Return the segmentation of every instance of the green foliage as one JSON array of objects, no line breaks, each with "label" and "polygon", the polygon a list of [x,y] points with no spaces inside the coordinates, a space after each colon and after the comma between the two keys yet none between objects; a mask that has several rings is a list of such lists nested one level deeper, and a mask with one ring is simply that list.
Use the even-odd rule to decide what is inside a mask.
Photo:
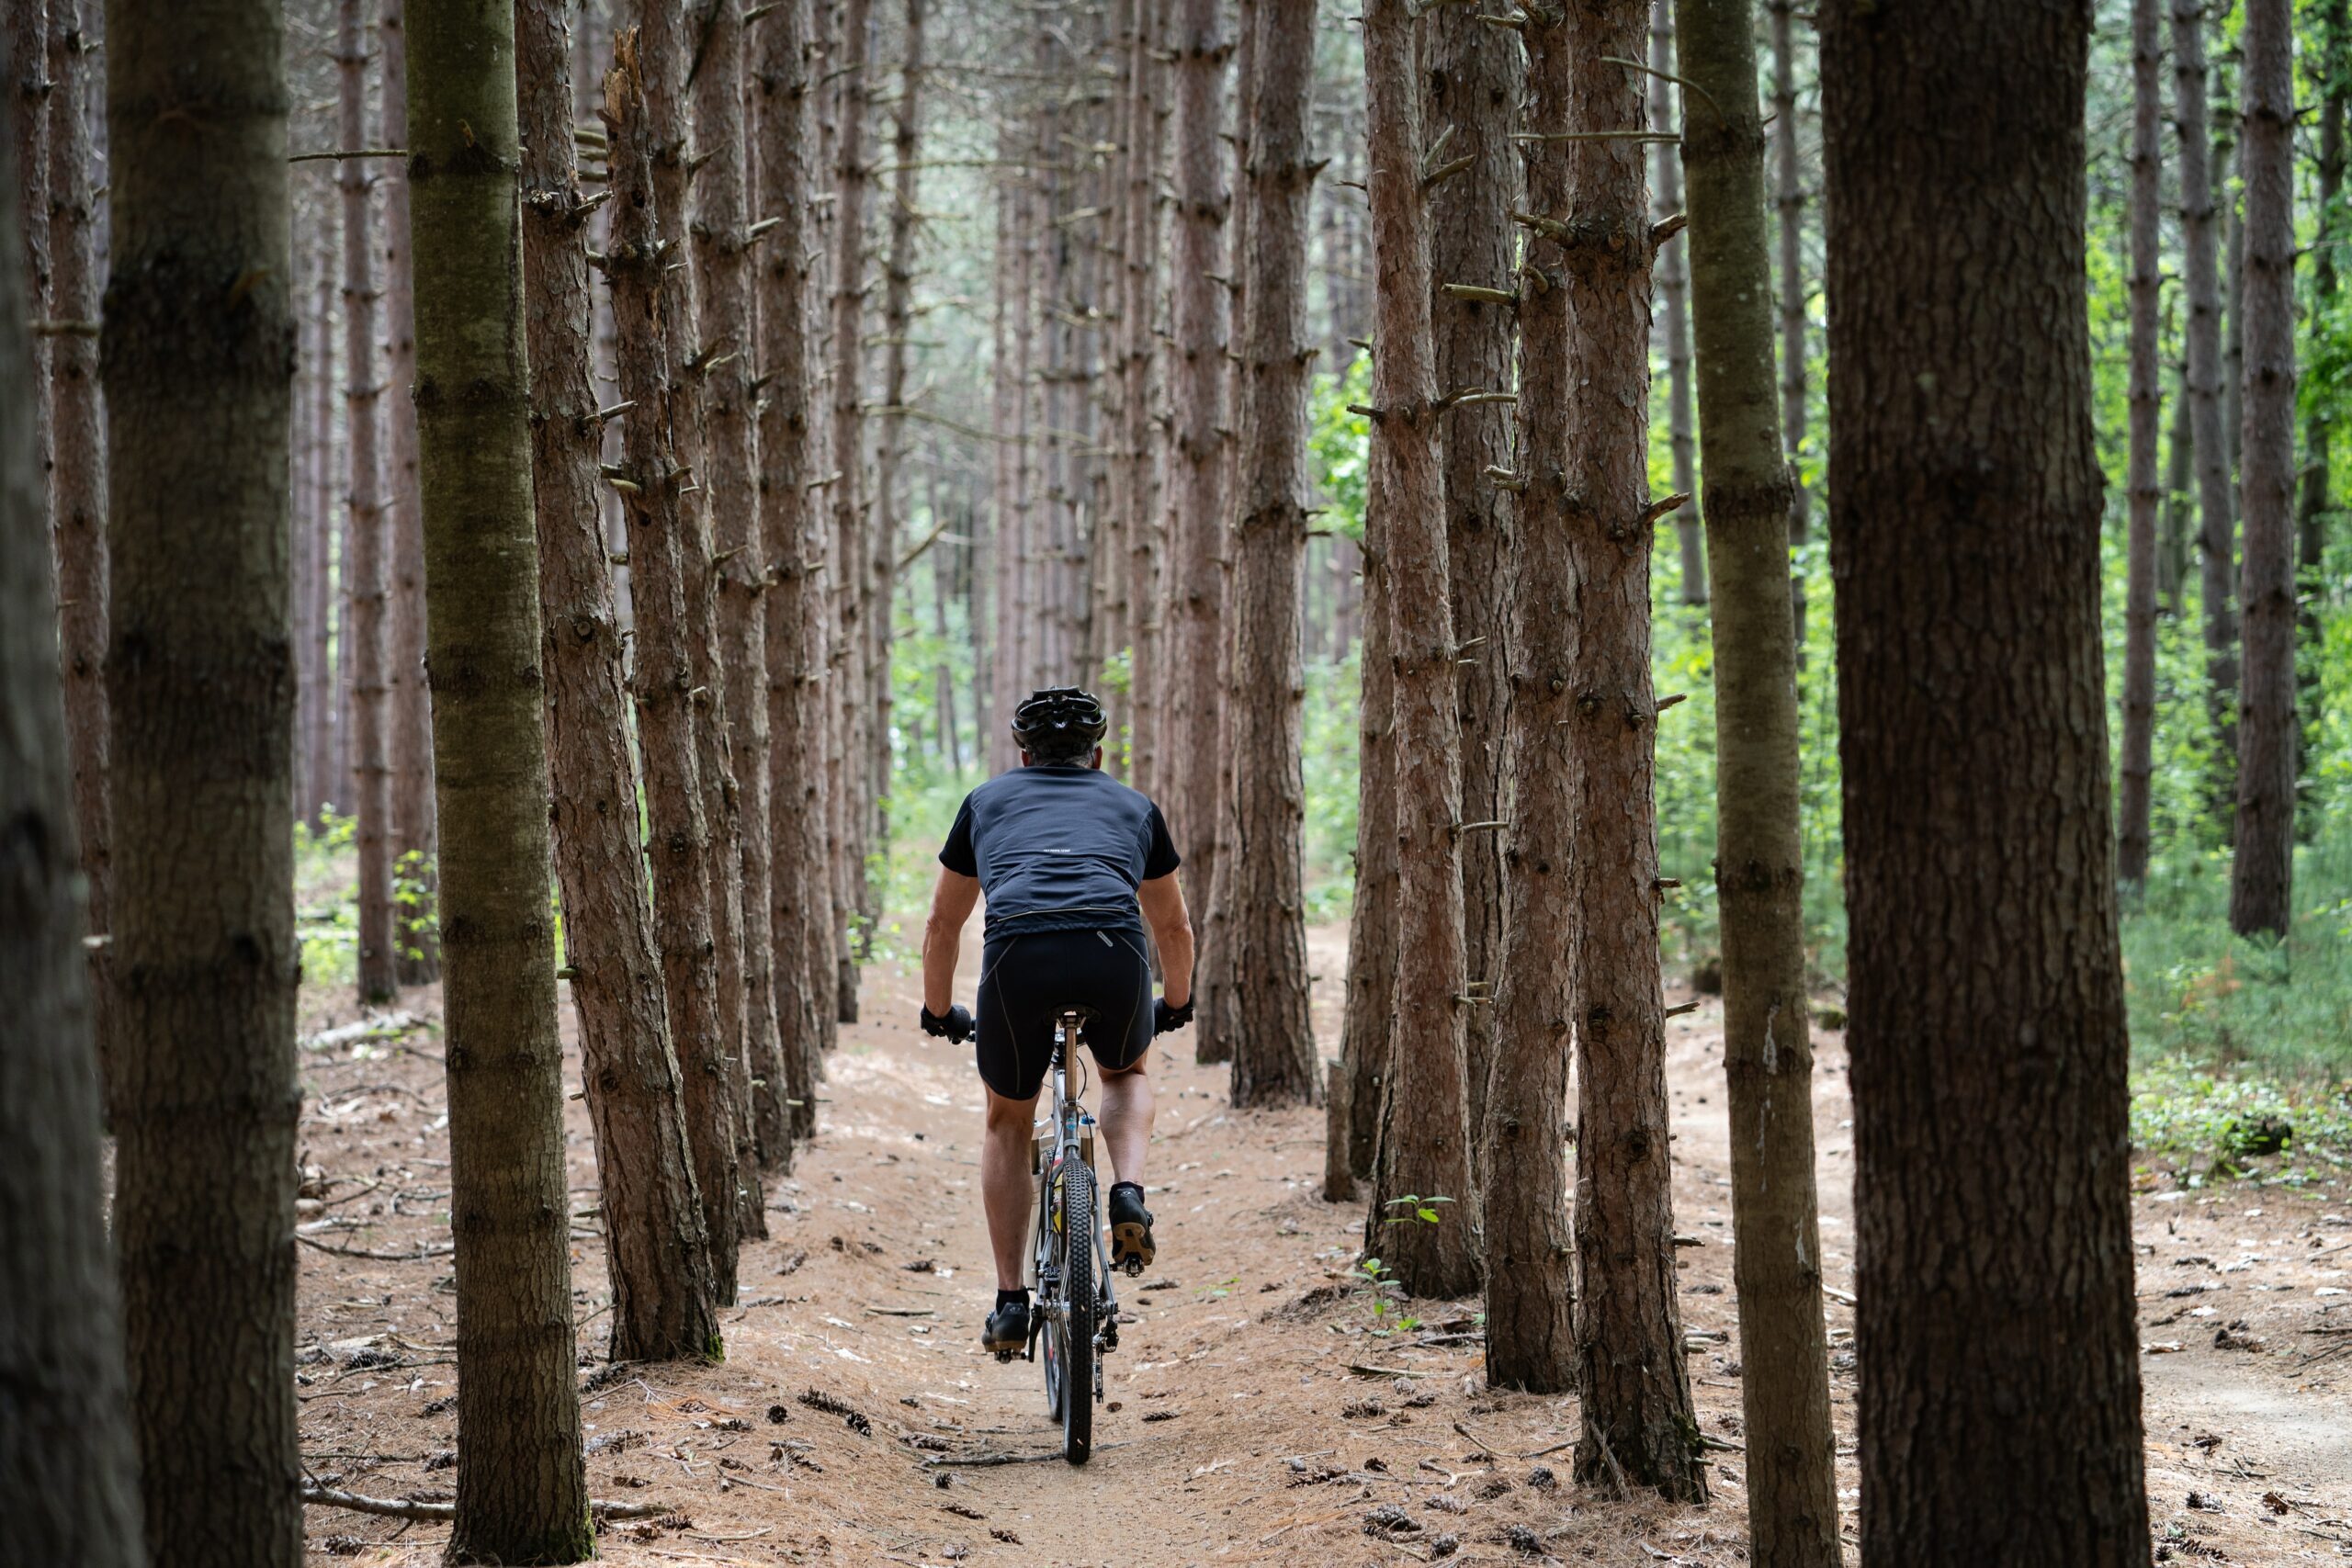
[{"label": "green foliage", "polygon": [[1310,394],[1308,451],[1310,472],[1326,511],[1323,523],[1336,533],[1359,541],[1363,538],[1369,475],[1369,420],[1348,411],[1348,404],[1370,405],[1370,355],[1358,355],[1343,378],[1327,374],[1315,377]]},{"label": "green foliage", "polygon": [[[2352,1154],[2352,1082],[2323,1086],[2286,1086],[2255,1077],[2218,1074],[2182,1056],[2166,1056],[2135,1072],[2131,1110],[2132,1145],[2154,1161],[2170,1166],[2190,1189],[2220,1178],[2261,1175],[2265,1180],[2290,1185],[2340,1179]],[[2143,1182],[2164,1179],[2145,1164],[2139,1169]]]}]

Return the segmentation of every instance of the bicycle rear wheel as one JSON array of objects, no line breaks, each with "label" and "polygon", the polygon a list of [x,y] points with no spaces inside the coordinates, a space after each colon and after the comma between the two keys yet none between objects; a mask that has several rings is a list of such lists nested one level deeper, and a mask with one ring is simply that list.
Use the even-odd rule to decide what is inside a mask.
[{"label": "bicycle rear wheel", "polygon": [[1074,1158],[1065,1163],[1059,1233],[1057,1238],[1063,1303],[1049,1346],[1049,1396],[1057,1393],[1065,1459],[1073,1465],[1085,1464],[1091,1453],[1098,1291],[1094,1278],[1096,1205],[1095,1178],[1091,1169]]}]

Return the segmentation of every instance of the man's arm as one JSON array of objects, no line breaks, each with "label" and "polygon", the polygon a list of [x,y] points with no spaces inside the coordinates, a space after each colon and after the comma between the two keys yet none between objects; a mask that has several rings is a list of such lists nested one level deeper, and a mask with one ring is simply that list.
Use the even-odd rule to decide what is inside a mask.
[{"label": "man's arm", "polygon": [[1137,892],[1140,908],[1152,931],[1163,971],[1163,996],[1171,1007],[1182,1008],[1190,1002],[1194,955],[1193,939],[1185,900],[1174,872],[1142,883]]},{"label": "man's arm", "polygon": [[[963,931],[981,891],[978,878],[942,867],[922,938],[923,1005],[933,1016],[944,1017],[953,1004],[953,988]],[[1190,963],[1188,943],[1187,968]]]}]

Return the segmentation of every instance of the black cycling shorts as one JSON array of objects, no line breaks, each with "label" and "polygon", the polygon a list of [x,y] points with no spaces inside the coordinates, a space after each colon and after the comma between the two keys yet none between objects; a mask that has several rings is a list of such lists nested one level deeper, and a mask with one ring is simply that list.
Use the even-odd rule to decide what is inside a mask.
[{"label": "black cycling shorts", "polygon": [[1136,1066],[1152,1041],[1154,1018],[1150,971],[1141,933],[1118,930],[1082,929],[991,937],[984,945],[977,1012],[977,1061],[982,1079],[1000,1096],[1018,1100],[1036,1096],[1050,1064],[1055,1021],[1060,1012],[1077,1008],[1089,1015],[1080,1037],[1104,1071],[1117,1072]]}]

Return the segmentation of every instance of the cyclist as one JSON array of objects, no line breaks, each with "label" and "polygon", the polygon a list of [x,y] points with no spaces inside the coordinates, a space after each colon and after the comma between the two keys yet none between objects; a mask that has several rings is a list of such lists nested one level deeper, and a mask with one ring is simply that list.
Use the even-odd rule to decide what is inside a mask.
[{"label": "cyclist", "polygon": [[[1106,718],[1098,699],[1076,687],[1041,689],[1017,706],[1011,725],[1023,764],[980,785],[965,799],[938,858],[942,866],[923,936],[922,1025],[927,1033],[960,1042],[977,1032],[977,1063],[987,1094],[980,1179],[999,1288],[981,1338],[988,1351],[1018,1351],[1027,1345],[1030,1313],[1023,1257],[1034,1192],[1030,1165],[1034,1107],[1049,1063],[1056,1011],[1079,1008],[1090,1014],[1080,1037],[1103,1076],[1100,1128],[1117,1178],[1108,1196],[1114,1269],[1133,1258],[1148,1266],[1155,1248],[1142,1182],[1155,1102],[1146,1058],[1154,1036],[1191,1022],[1193,945],[1186,906],[1176,875],[1180,861],[1159,807],[1101,770]],[[980,895],[987,898],[977,1019],[952,999],[962,931]],[[1148,919],[1164,970],[1164,996],[1153,999],[1144,922]]]}]

